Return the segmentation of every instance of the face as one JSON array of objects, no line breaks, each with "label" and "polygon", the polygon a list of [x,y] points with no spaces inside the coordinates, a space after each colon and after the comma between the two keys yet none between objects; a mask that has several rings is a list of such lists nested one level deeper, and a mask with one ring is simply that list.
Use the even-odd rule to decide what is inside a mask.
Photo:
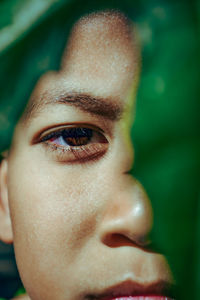
[{"label": "face", "polygon": [[16,127],[11,148],[8,157],[4,162],[4,173],[2,181],[2,199],[6,199],[7,190],[12,225],[9,238],[13,240],[18,268],[25,287],[32,300],[140,299],[136,296],[150,295],[147,299],[162,299],[151,295],[164,295],[165,286],[173,281],[166,261],[162,255],[148,250],[149,242],[148,236],[152,226],[152,212],[149,200],[142,186],[129,174],[134,158],[130,137],[131,102],[136,88],[139,68],[139,53],[131,25],[120,13],[106,12],[90,15],[79,20],[75,25],[63,54],[60,72],[48,72],[38,81],[23,115]]}]

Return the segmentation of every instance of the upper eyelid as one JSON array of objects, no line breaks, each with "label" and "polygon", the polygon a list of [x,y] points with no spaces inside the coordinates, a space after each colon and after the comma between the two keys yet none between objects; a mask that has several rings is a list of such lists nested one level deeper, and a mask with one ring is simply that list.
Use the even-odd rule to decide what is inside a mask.
[{"label": "upper eyelid", "polygon": [[50,133],[46,134],[40,138],[40,142],[46,141],[52,138],[53,137],[58,137],[62,134],[63,130],[64,129],[61,129],[57,131],[48,132]]}]

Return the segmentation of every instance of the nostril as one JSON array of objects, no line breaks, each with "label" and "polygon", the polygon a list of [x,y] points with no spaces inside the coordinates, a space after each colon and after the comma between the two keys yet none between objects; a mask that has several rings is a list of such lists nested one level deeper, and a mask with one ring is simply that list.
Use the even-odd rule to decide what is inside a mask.
[{"label": "nostril", "polygon": [[149,246],[150,243],[151,245],[151,241],[147,238],[133,239],[128,237],[128,236],[121,234],[110,234],[104,237],[102,242],[109,247],[114,248],[127,246],[134,247],[144,247]]},{"label": "nostril", "polygon": [[130,246],[136,246],[135,242],[134,242],[126,236],[122,234],[111,234],[104,237],[103,242],[105,244],[109,247],[113,248],[117,247]]},{"label": "nostril", "polygon": [[129,238],[121,234],[110,234],[105,237],[104,236],[103,243],[105,244],[109,247],[113,248],[117,247],[128,246],[133,246],[134,244]]}]

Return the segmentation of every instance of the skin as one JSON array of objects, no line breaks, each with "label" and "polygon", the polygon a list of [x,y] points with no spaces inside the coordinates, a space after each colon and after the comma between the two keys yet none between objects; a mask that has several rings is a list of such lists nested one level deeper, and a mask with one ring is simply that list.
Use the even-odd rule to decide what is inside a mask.
[{"label": "skin", "polygon": [[[89,299],[88,295],[102,294],[107,289],[120,283],[133,281],[145,287],[159,281],[173,282],[167,262],[162,255],[146,250],[150,242],[148,238],[153,222],[151,204],[143,188],[128,172],[134,160],[133,147],[130,141],[130,111],[137,85],[139,69],[139,52],[134,33],[131,26],[122,14],[111,12],[90,14],[76,23],[64,52],[60,72],[48,72],[39,80],[32,94],[25,112],[17,124],[10,151],[1,164],[0,183],[1,181],[0,237],[4,242],[14,242],[17,265],[26,290],[32,300],[72,300]],[[55,139],[50,141],[41,141],[41,135],[45,136],[47,130],[56,131],[60,126],[65,127],[69,125],[95,128],[95,141],[91,147],[98,155],[88,156],[88,151],[79,151],[76,157]],[[72,105],[48,103],[61,95],[65,95],[69,92],[75,94],[80,93],[102,99],[124,109],[120,118],[113,120],[101,115],[91,113]]]}]

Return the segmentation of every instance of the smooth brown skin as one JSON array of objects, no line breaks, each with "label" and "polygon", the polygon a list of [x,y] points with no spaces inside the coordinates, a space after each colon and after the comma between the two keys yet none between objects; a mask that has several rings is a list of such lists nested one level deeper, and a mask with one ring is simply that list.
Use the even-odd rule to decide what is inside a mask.
[{"label": "smooth brown skin", "polygon": [[[87,296],[102,293],[109,287],[128,280],[140,283],[146,286],[161,280],[172,282],[171,274],[165,258],[160,254],[147,251],[148,235],[152,227],[152,211],[150,202],[143,188],[128,172],[133,162],[133,150],[130,140],[128,118],[129,120],[130,94],[135,92],[139,69],[139,53],[131,26],[123,16],[114,12],[105,12],[90,15],[80,20],[75,26],[62,60],[62,67],[60,71],[47,73],[39,81],[34,91],[24,114],[16,127],[12,144],[7,158],[2,162],[0,177],[1,188],[0,237],[5,242],[14,242],[16,258],[20,274],[27,292],[32,300],[79,300],[88,299]],[[101,145],[98,134],[95,141],[97,144],[92,151],[96,151],[100,154],[93,159],[82,160],[82,155],[89,155],[81,151],[75,162],[72,152],[63,150],[66,146],[52,146],[52,142],[39,142],[38,137],[40,132],[46,134],[48,128],[55,132],[60,125],[66,126],[70,124],[84,124],[102,129],[108,142]],[[65,97],[67,93],[91,95],[108,103],[114,102],[113,107],[122,107],[125,111],[120,118],[114,119],[91,113],[72,105],[57,103],[55,99]]]}]

